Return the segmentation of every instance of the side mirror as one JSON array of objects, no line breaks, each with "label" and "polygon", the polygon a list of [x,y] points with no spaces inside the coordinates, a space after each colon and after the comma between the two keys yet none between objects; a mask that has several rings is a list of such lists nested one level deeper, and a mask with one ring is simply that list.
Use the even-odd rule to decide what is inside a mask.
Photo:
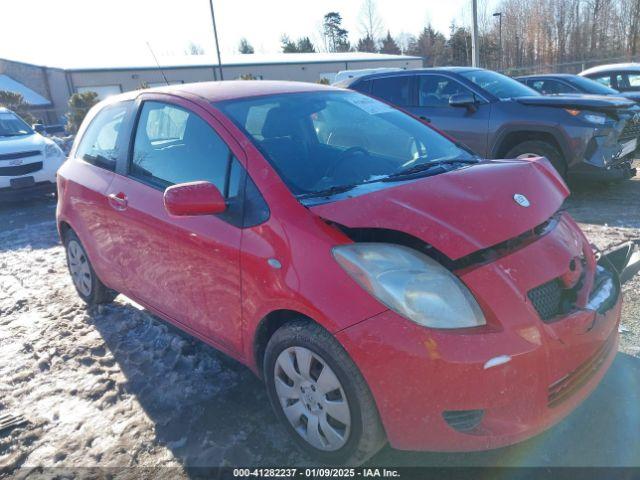
[{"label": "side mirror", "polygon": [[33,130],[38,133],[41,134],[45,133],[45,128],[43,124],[33,124],[32,127]]},{"label": "side mirror", "polygon": [[466,93],[459,93],[450,96],[449,101],[449,105],[452,107],[463,107],[471,110],[475,110],[476,100],[472,94]]},{"label": "side mirror", "polygon": [[165,208],[169,214],[176,216],[188,216],[218,214],[226,211],[226,203],[224,198],[218,188],[210,182],[200,181],[178,184],[167,188],[164,193],[163,199]]}]

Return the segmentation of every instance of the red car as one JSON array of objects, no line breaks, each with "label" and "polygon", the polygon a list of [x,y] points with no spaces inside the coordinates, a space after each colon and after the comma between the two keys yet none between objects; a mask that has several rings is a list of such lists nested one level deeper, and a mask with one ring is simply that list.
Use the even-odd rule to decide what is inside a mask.
[{"label": "red car", "polygon": [[372,455],[387,442],[397,449],[447,451],[489,449],[517,442],[539,433],[567,415],[596,387],[616,355],[622,291],[616,269],[602,257],[600,263],[582,232],[561,206],[570,192],[546,159],[482,161],[462,146],[404,112],[353,91],[303,83],[239,81],[184,85],[127,93],[100,103],[86,118],[68,160],[59,171],[57,220],[76,290],[88,304],[110,302],[119,292],[142,304],[152,312],[246,364],[264,379],[273,408],[297,442],[323,462],[358,464]]}]

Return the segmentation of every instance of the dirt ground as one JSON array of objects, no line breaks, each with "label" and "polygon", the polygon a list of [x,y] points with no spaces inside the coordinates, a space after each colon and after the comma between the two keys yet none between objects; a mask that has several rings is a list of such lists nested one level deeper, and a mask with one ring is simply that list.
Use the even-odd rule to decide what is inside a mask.
[{"label": "dirt ground", "polygon": [[[26,424],[0,432],[0,473],[37,477],[39,467],[165,467],[168,477],[189,476],[188,466],[304,465],[313,463],[297,452],[269,408],[263,386],[248,369],[172,327],[120,296],[112,305],[88,310],[74,292],[55,229],[53,200],[40,200],[18,205],[0,207],[0,414],[25,415]],[[378,465],[625,466],[640,466],[640,276],[625,285],[620,353],[599,388],[568,418],[544,434],[515,446],[487,452],[450,454],[399,452],[386,447],[369,463]],[[620,184],[578,189],[566,204],[594,244],[602,248],[633,238],[640,238],[640,178]]]}]

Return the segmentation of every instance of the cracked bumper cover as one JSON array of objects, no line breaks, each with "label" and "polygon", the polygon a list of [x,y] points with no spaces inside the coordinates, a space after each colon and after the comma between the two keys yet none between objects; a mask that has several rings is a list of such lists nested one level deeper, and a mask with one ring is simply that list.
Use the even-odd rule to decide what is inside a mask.
[{"label": "cracked bumper cover", "polygon": [[[461,277],[472,290],[483,307],[491,312],[486,326],[464,331],[450,331],[424,328],[390,311],[339,332],[336,336],[359,366],[373,393],[390,443],[395,448],[408,450],[463,451],[491,449],[519,442],[540,433],[565,417],[595,389],[616,355],[621,304],[620,288],[608,288],[597,274],[590,291],[588,308],[578,308],[550,322],[543,322],[517,286],[531,278],[511,280],[510,276],[526,267],[535,270],[530,258],[538,258],[546,271],[559,257],[544,256],[566,238],[557,227],[555,232],[493,263],[479,267]],[[457,431],[447,421],[445,411],[483,411],[482,419],[474,429],[465,432]],[[603,256],[600,263],[603,271],[617,282],[617,274],[607,265],[608,257]],[[559,384],[562,388],[560,402],[558,398]],[[499,321],[494,323],[489,319],[493,315]],[[372,348],[385,343],[385,349]]]}]

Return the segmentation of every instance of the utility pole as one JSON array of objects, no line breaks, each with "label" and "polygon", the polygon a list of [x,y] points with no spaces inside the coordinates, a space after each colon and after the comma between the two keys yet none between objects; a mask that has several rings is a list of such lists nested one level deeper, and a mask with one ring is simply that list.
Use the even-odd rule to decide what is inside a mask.
[{"label": "utility pole", "polygon": [[497,12],[492,15],[495,17],[499,17],[499,56],[500,54],[499,61],[499,67],[502,72],[503,68],[503,53],[502,32],[502,20],[503,12]]},{"label": "utility pole", "polygon": [[[214,37],[215,39],[215,43],[217,54],[219,74],[220,74],[220,80],[223,80],[223,74],[219,44],[216,25],[215,17],[214,13],[213,0],[209,0],[210,9],[212,21]],[[215,69],[214,71],[214,79],[215,77]]]},{"label": "utility pole", "polygon": [[477,7],[477,0],[472,0],[472,67],[479,67],[479,55],[478,32]]}]

